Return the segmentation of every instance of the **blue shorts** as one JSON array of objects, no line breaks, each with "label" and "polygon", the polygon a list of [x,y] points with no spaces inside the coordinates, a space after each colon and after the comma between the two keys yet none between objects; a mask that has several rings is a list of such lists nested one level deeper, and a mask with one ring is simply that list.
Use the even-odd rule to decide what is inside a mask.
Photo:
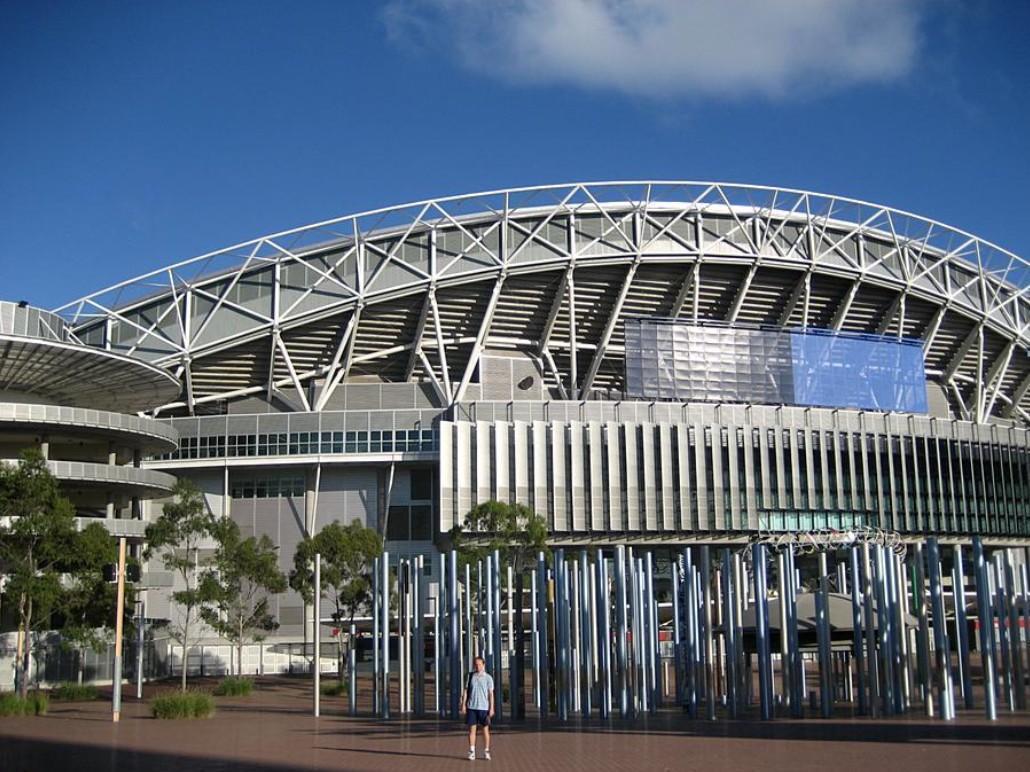
[{"label": "blue shorts", "polygon": [[469,726],[476,725],[485,727],[490,725],[489,710],[483,710],[467,709],[466,724]]}]

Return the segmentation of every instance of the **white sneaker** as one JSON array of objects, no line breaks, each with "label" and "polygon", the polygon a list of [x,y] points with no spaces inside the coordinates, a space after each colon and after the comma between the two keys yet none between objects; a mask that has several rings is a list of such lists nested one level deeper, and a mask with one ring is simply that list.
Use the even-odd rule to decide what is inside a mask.
[{"label": "white sneaker", "polygon": [[471,749],[468,754],[467,758],[469,759],[467,760],[473,761],[476,759],[475,750]]},{"label": "white sneaker", "polygon": [[487,760],[491,760],[491,754],[489,749],[486,749],[484,753],[484,759]]}]

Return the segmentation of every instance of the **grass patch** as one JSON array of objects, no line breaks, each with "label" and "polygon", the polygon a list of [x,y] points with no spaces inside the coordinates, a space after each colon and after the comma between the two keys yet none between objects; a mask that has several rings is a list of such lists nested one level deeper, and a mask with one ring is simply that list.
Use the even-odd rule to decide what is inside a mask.
[{"label": "grass patch", "polygon": [[20,698],[16,693],[9,692],[0,694],[0,717],[43,715],[47,713],[49,700],[46,694],[41,692],[30,692],[25,699]]},{"label": "grass patch", "polygon": [[155,697],[150,704],[153,717],[159,719],[184,719],[205,718],[211,716],[214,712],[214,702],[211,695],[203,692],[189,691],[187,692],[170,692]]},{"label": "grass patch", "polygon": [[342,682],[334,680],[335,681],[322,682],[320,686],[320,691],[323,696],[331,696],[335,697],[344,696],[349,693],[347,681]]},{"label": "grass patch", "polygon": [[218,685],[213,692],[215,696],[247,696],[252,692],[254,684],[253,680],[245,677],[231,676],[226,676]]},{"label": "grass patch", "polygon": [[90,684],[80,684],[72,682],[63,682],[53,689],[50,694],[51,699],[62,701],[92,701],[98,699],[99,695],[97,687]]}]

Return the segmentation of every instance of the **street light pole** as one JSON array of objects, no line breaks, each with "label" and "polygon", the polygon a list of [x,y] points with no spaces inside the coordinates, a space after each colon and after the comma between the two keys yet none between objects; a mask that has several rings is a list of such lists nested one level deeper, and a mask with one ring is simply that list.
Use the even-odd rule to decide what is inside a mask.
[{"label": "street light pole", "polygon": [[320,635],[321,601],[321,554],[315,553],[314,576],[314,655],[313,659],[314,689],[313,715],[318,718],[320,714],[320,647],[321,639]]},{"label": "street light pole", "polygon": [[113,705],[112,722],[119,722],[121,709],[122,663],[122,648],[125,584],[126,548],[126,537],[119,537],[119,556],[117,582],[116,633],[113,684]]}]

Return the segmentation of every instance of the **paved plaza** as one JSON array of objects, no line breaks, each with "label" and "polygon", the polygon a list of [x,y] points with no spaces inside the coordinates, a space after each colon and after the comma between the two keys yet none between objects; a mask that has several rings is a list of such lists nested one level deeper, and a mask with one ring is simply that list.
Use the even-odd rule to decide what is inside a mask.
[{"label": "paved plaza", "polygon": [[[216,716],[208,720],[158,721],[150,718],[146,704],[127,698],[121,724],[110,723],[109,702],[52,704],[48,717],[0,719],[0,771],[13,772],[71,769],[80,772],[115,770],[217,772],[308,770],[451,770],[469,767],[462,727],[455,722],[434,719],[389,721],[344,715],[342,699],[325,699],[321,719],[310,716],[310,683],[286,678],[264,680],[250,698],[219,698]],[[964,714],[954,723],[912,717],[884,720],[852,718],[761,721],[691,721],[672,708],[636,720],[502,723],[496,728],[492,761],[476,760],[473,768],[503,770],[793,770],[826,770],[829,758],[838,770],[931,770],[935,772],[1030,768],[1030,715],[1004,713],[991,725],[978,713]]]}]

